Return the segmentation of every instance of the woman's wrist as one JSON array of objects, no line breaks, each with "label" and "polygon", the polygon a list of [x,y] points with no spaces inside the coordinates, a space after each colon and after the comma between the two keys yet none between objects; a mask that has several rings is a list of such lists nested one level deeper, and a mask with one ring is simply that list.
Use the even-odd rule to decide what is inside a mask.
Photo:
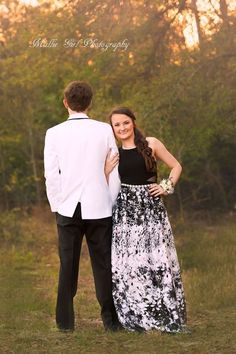
[{"label": "woman's wrist", "polygon": [[172,180],[172,177],[170,177],[166,179],[162,179],[160,183],[158,184],[162,187],[163,191],[167,193],[168,194],[173,194],[174,192],[174,184]]}]

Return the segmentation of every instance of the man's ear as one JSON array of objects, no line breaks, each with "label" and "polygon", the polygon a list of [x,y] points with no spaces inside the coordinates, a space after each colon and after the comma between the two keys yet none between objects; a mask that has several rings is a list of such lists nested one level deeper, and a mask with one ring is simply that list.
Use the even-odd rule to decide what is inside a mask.
[{"label": "man's ear", "polygon": [[63,101],[63,103],[66,109],[68,109],[68,104],[66,98],[64,98]]}]

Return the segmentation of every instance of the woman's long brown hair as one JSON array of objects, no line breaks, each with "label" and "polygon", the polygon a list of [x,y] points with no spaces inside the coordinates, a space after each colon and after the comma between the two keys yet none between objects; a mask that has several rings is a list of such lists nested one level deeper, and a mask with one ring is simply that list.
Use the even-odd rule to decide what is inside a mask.
[{"label": "woman's long brown hair", "polygon": [[148,172],[152,172],[155,171],[156,165],[155,159],[154,158],[152,154],[152,150],[148,145],[148,143],[145,137],[142,133],[136,126],[136,118],[134,114],[129,108],[125,107],[117,107],[111,111],[109,115],[109,120],[112,127],[112,115],[115,114],[123,114],[127,116],[132,119],[134,126],[134,142],[136,146],[138,151],[143,157],[145,162],[146,168]]}]

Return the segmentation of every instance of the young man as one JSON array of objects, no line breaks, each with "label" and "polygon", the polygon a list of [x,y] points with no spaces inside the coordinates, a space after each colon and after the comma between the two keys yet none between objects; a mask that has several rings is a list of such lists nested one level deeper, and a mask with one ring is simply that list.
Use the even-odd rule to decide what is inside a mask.
[{"label": "young man", "polygon": [[86,235],[91,260],[95,283],[97,299],[101,307],[101,315],[105,329],[115,330],[119,328],[119,324],[112,299],[111,280],[111,263],[112,205],[118,193],[120,187],[117,166],[109,177],[109,185],[104,172],[104,166],[107,154],[111,149],[117,152],[114,136],[110,125],[90,119],[86,114],[92,99],[92,89],[86,82],[74,81],[67,86],[64,92],[64,104],[68,111],[70,117],[66,121],[47,130],[45,141],[44,159],[47,196],[52,210],[56,215],[59,243],[60,270],[56,311],[56,320],[58,328],[62,330],[74,330],[74,318],[73,299],[77,291],[80,253],[83,235]]}]

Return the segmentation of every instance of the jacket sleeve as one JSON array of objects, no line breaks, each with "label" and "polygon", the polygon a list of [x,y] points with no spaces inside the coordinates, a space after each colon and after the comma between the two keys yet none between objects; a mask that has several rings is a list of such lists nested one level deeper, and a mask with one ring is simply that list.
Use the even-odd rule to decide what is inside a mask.
[{"label": "jacket sleeve", "polygon": [[60,170],[56,150],[53,144],[52,134],[50,134],[50,128],[46,133],[45,139],[44,156],[44,169],[45,173],[44,174],[46,181],[46,191],[48,199],[52,212],[57,212],[60,200],[59,196],[60,194]]},{"label": "jacket sleeve", "polygon": [[[121,184],[120,181],[118,170],[118,165],[117,165],[110,174],[108,183],[109,185],[109,189],[112,201],[112,205],[114,205],[118,194],[119,193]],[[109,149],[111,148],[113,153],[117,153],[118,151],[113,132],[111,127],[109,126],[108,146],[108,150]]]}]

